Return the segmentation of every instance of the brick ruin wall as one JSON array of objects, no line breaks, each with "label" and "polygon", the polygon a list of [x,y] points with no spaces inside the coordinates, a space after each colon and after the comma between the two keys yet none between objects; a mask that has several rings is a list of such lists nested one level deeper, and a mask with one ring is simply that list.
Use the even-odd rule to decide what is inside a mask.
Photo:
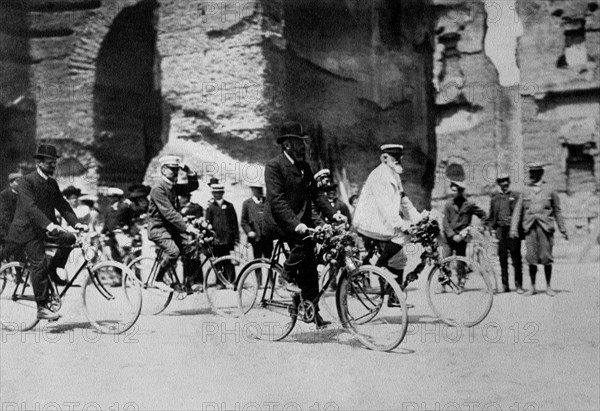
[{"label": "brick ruin wall", "polygon": [[[161,0],[155,11],[152,1],[94,0],[30,0],[27,4],[14,0],[0,0],[0,92],[2,144],[1,178],[33,152],[37,140],[57,143],[66,158],[62,170],[69,181],[90,190],[107,184],[125,186],[140,181],[152,182],[156,175],[156,158],[164,154],[179,154],[206,176],[214,172],[224,177],[234,201],[248,195],[243,182],[254,179],[263,163],[279,150],[272,141],[282,120],[292,117],[303,122],[323,154],[312,156],[317,166],[334,166],[349,194],[358,189],[377,160],[377,145],[385,141],[399,141],[407,146],[406,189],[420,207],[447,196],[447,176],[469,179],[470,192],[480,197],[494,190],[494,169],[485,165],[497,164],[523,182],[523,171],[513,170],[515,164],[542,159],[550,163],[546,179],[570,195],[598,190],[599,62],[599,14],[597,0],[575,1],[517,0],[517,11],[524,28],[515,51],[522,78],[516,87],[499,87],[498,72],[486,54],[484,45],[491,9],[484,1],[384,1],[365,3],[346,0],[259,1],[250,3]],[[594,161],[591,172],[579,161]],[[202,187],[203,199],[210,194]]]}]

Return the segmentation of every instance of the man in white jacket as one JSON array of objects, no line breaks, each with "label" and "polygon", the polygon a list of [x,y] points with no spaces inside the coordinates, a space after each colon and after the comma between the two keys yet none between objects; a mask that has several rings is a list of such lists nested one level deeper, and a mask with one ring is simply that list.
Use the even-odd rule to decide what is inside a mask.
[{"label": "man in white jacket", "polygon": [[381,164],[371,172],[361,191],[354,216],[354,225],[358,233],[370,240],[380,244],[382,252],[376,264],[377,266],[384,267],[397,276],[397,281],[401,286],[405,259],[401,255],[403,244],[410,241],[410,225],[419,221],[420,215],[404,192],[400,175],[402,171],[401,160],[403,153],[403,146],[399,144],[383,144],[381,148]]}]

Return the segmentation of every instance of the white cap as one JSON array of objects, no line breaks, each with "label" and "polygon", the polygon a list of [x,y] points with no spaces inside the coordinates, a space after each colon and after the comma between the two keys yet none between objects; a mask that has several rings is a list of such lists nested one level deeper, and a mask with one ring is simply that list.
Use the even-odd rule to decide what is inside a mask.
[{"label": "white cap", "polygon": [[404,148],[403,145],[399,144],[385,144],[380,147],[380,148],[382,152],[388,152],[403,151]]},{"label": "white cap", "polygon": [[118,188],[114,187],[110,187],[107,191],[107,196],[124,196],[124,191]]},{"label": "white cap", "polygon": [[331,174],[330,170],[328,169],[320,169],[314,176],[314,178],[315,180],[321,177],[326,176],[330,176]]},{"label": "white cap", "polygon": [[166,166],[175,168],[179,168],[181,163],[181,158],[177,156],[171,155],[166,155],[168,156],[164,156],[159,159],[159,162],[161,166]]}]

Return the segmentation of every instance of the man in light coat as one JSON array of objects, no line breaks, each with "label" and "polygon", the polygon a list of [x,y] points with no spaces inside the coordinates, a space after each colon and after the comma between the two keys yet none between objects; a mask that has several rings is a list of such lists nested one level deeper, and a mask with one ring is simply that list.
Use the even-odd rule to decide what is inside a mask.
[{"label": "man in light coat", "polygon": [[403,146],[399,144],[383,144],[381,148],[380,165],[371,172],[362,189],[354,215],[354,226],[359,233],[366,238],[366,244],[370,241],[381,244],[382,252],[376,264],[377,266],[387,268],[391,273],[396,275],[398,283],[402,285],[402,280],[404,265],[401,256],[403,244],[410,241],[410,225],[419,221],[420,215],[404,192],[400,176],[402,172],[401,159],[403,155]]}]

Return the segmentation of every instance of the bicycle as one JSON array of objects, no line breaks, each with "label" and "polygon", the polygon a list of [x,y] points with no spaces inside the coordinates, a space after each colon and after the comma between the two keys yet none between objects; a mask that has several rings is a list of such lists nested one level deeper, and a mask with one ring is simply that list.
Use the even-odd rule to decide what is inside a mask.
[{"label": "bicycle", "polygon": [[[50,292],[49,309],[56,313],[62,306],[62,301],[69,289],[81,286],[74,283],[82,271],[87,270],[88,276],[82,287],[82,300],[84,313],[88,321],[101,333],[120,334],[130,329],[135,323],[140,315],[142,300],[140,283],[135,278],[132,271],[123,264],[112,261],[93,262],[97,255],[97,250],[88,243],[79,232],[75,244],[68,248],[81,249],[84,260],[75,274],[60,292],[57,285],[49,278]],[[4,328],[10,331],[27,331],[33,329],[39,322],[37,315],[37,305],[33,291],[29,261],[26,258],[25,262],[10,262],[0,267],[1,292],[0,297],[0,322]],[[50,250],[53,245],[47,245]]]},{"label": "bicycle", "polygon": [[142,285],[144,304],[143,314],[150,315],[157,315],[163,312],[170,304],[174,296],[179,300],[183,300],[194,294],[205,294],[208,302],[212,310],[221,315],[229,317],[238,315],[238,307],[236,295],[236,284],[238,276],[234,271],[244,266],[244,262],[236,256],[228,255],[215,258],[212,251],[212,246],[214,242],[214,234],[204,226],[205,230],[201,231],[186,248],[186,252],[193,253],[193,258],[196,262],[195,273],[191,274],[192,281],[191,288],[186,287],[180,280],[175,267],[170,267],[164,275],[171,285],[166,289],[161,285],[157,285],[156,278],[162,257],[163,251],[159,249],[154,257],[146,255],[142,255],[132,260],[128,266],[140,281]]},{"label": "bicycle", "polygon": [[[502,285],[498,281],[499,276],[498,271],[492,264],[486,250],[483,245],[484,233],[483,229],[479,227],[469,226],[459,233],[461,236],[467,238],[468,243],[467,254],[467,258],[477,263],[492,282],[492,286],[495,293],[499,293]],[[497,241],[495,243],[497,247]]]},{"label": "bicycle", "polygon": [[[336,226],[325,225],[316,229],[309,230],[310,234],[304,240],[314,240],[318,245],[316,252],[318,260],[326,264],[326,271],[336,275],[329,275],[313,301],[304,300],[301,295],[290,293],[278,281],[283,267],[277,262],[266,263],[262,261],[252,262],[242,270],[238,287],[239,307],[252,326],[249,331],[255,338],[276,341],[283,340],[291,333],[298,319],[311,324],[315,319],[317,303],[333,280],[339,278],[336,294],[336,306],[340,323],[354,335],[364,345],[372,350],[387,351],[395,349],[405,337],[408,323],[408,313],[404,298],[398,285],[389,273],[380,268],[368,265],[359,267],[354,238],[345,225]],[[267,270],[267,277],[263,287],[258,284],[256,272],[259,267]],[[395,298],[399,301],[398,307],[385,303],[385,298]]]}]

